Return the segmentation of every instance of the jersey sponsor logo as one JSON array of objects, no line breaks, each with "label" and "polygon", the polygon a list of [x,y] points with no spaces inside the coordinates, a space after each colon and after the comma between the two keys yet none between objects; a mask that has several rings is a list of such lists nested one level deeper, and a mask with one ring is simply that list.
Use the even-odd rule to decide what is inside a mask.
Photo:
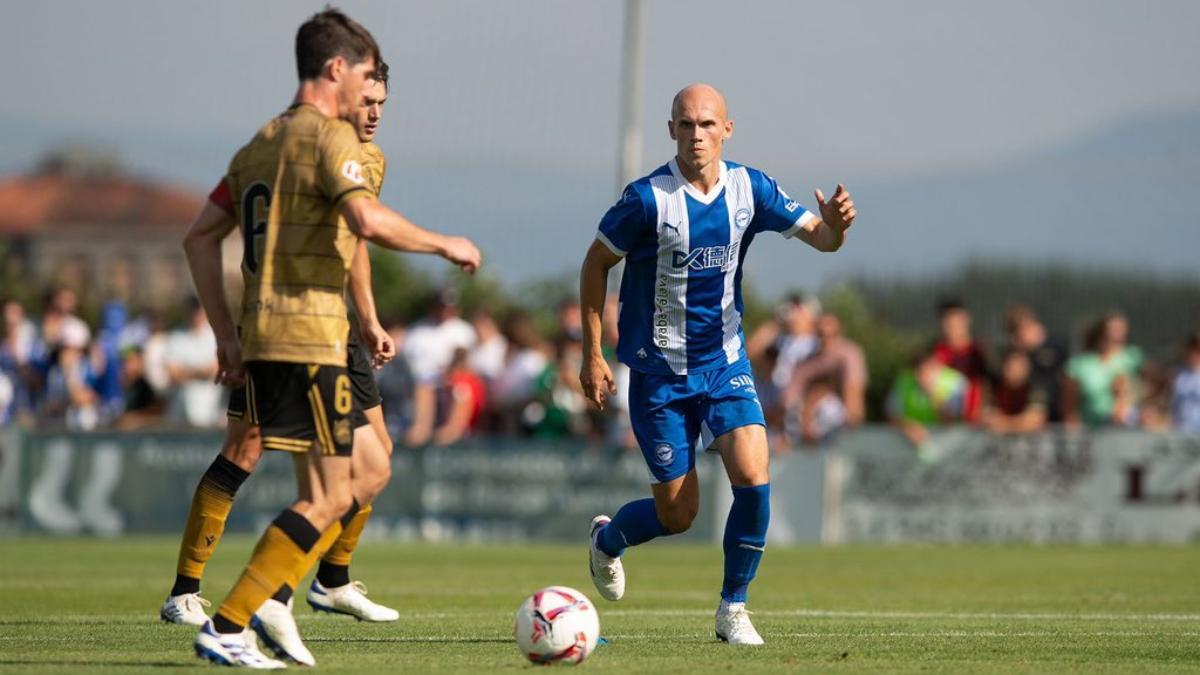
[{"label": "jersey sponsor logo", "polygon": [[363,184],[365,180],[363,168],[361,164],[355,160],[350,159],[344,162],[341,168],[341,174],[349,180],[357,184]]},{"label": "jersey sponsor logo", "polygon": [[655,449],[655,456],[658,461],[663,464],[668,464],[674,459],[674,449],[668,444],[659,444]]},{"label": "jersey sponsor logo", "polygon": [[730,385],[735,389],[743,388],[744,387],[753,391],[755,387],[753,377],[749,375],[738,375],[730,379]]},{"label": "jersey sponsor logo", "polygon": [[740,208],[735,214],[734,220],[735,224],[738,229],[745,229],[748,225],[751,219],[751,211],[747,208]]},{"label": "jersey sponsor logo", "polygon": [[794,212],[802,206],[798,202],[789,200],[785,205],[784,209],[790,213]]},{"label": "jersey sponsor logo", "polygon": [[673,267],[677,269],[687,268],[696,271],[717,268],[727,271],[731,269],[736,265],[739,241],[726,246],[700,247],[694,249],[689,252],[673,251]]},{"label": "jersey sponsor logo", "polygon": [[656,286],[654,302],[655,306],[654,323],[654,342],[660,348],[667,348],[667,336],[669,325],[668,313],[669,295],[669,285],[670,279],[668,275],[664,274],[659,276]]}]

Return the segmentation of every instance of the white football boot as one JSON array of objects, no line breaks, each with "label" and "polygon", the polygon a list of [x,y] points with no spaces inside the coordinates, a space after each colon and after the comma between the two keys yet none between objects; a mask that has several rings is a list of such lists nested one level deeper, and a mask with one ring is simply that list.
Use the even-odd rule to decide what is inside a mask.
[{"label": "white football boot", "polygon": [[366,597],[367,587],[358,580],[336,588],[326,588],[314,578],[306,597],[308,603],[314,611],[345,614],[362,621],[375,622],[392,622],[398,620],[400,614],[397,610],[375,603]]},{"label": "white football boot", "polygon": [[306,666],[316,666],[315,658],[302,642],[291,610],[292,604],[290,600],[286,605],[274,599],[267,599],[251,618],[250,627],[260,638],[264,646],[280,659],[287,660]]},{"label": "white football boot", "polygon": [[203,609],[212,605],[209,601],[200,597],[198,593],[186,593],[181,595],[168,596],[160,609],[160,617],[163,622],[198,626],[203,626],[210,620]]},{"label": "white football boot", "polygon": [[248,629],[236,634],[221,634],[216,632],[210,621],[203,626],[195,640],[194,649],[197,656],[219,665],[257,669],[282,669],[287,667],[285,663],[265,656],[258,648],[254,633]]},{"label": "white football boot", "polygon": [[752,624],[750,618],[750,612],[745,609],[745,603],[732,603],[722,600],[716,612],[716,634],[717,638],[732,645],[763,645],[764,641]]},{"label": "white football boot", "polygon": [[622,563],[619,557],[615,558],[609,556],[599,549],[597,542],[597,537],[599,530],[610,523],[611,519],[605,515],[599,515],[592,519],[589,535],[589,569],[593,583],[599,592],[606,600],[615,601],[619,600],[623,597],[625,590],[625,577]]}]

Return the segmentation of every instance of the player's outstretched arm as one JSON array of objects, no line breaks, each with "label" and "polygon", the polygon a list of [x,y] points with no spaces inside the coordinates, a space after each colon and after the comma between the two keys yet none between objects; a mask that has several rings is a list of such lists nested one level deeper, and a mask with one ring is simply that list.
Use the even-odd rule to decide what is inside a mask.
[{"label": "player's outstretched arm", "polygon": [[244,381],[240,346],[234,321],[225,298],[221,246],[225,237],[236,228],[237,223],[228,212],[208,201],[185,235],[183,245],[198,296],[217,340],[218,371],[214,381],[232,386],[240,386]]},{"label": "player's outstretched arm", "polygon": [[857,214],[852,198],[842,183],[838,185],[833,197],[827,202],[823,193],[819,188],[814,191],[821,217],[810,221],[796,235],[801,239],[818,250],[825,252],[837,251],[844,244],[846,230],[850,227]]},{"label": "player's outstretched arm", "polygon": [[390,249],[409,252],[436,254],[459,266],[465,272],[473,274],[481,264],[482,256],[474,244],[467,238],[439,234],[419,227],[400,214],[372,199],[354,198],[345,202],[342,208],[342,214],[351,230],[358,236]]},{"label": "player's outstretched arm", "polygon": [[598,238],[591,246],[586,255],[580,272],[580,301],[582,312],[583,352],[584,356],[580,374],[580,381],[585,397],[601,410],[605,408],[605,398],[616,394],[616,385],[611,371],[604,357],[601,342],[602,315],[606,300],[608,271],[622,259],[605,246]]},{"label": "player's outstretched arm", "polygon": [[395,357],[395,343],[379,321],[373,293],[369,252],[365,241],[360,238],[352,261],[349,276],[349,286],[351,297],[354,303],[360,329],[365,345],[371,350],[374,367],[379,368]]}]

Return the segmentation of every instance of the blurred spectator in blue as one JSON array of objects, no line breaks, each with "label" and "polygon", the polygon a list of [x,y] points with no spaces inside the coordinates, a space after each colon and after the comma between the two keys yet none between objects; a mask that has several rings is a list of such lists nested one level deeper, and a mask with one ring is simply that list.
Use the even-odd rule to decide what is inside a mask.
[{"label": "blurred spectator in blue", "polygon": [[202,307],[197,299],[191,298],[188,302],[187,325],[168,334],[164,355],[168,373],[173,390],[169,410],[170,417],[175,421],[198,427],[210,427],[219,425],[223,416],[224,388],[213,381],[218,369],[216,357],[216,340]]},{"label": "blurred spectator in blue", "polygon": [[1013,434],[1037,432],[1045,428],[1051,403],[1051,395],[1044,382],[1033,378],[1033,367],[1030,352],[1015,346],[1011,346],[1002,353],[999,371],[995,377],[990,393],[986,396],[980,421],[989,432],[1000,434]]},{"label": "blurred spectator in blue", "polygon": [[916,447],[921,450],[929,439],[928,427],[963,421],[968,385],[967,379],[961,372],[944,364],[931,348],[919,354],[912,368],[901,372],[891,390],[886,405],[888,420]]},{"label": "blurred spectator in blue", "polygon": [[40,343],[34,323],[27,318],[24,307],[18,301],[11,299],[4,302],[3,309],[4,337],[0,347],[0,373],[4,376],[10,390],[8,403],[0,413],[5,423],[32,417],[36,408],[37,398],[42,388],[42,374],[36,367]]},{"label": "blurred spectator in blue", "polygon": [[68,321],[57,325],[53,334],[56,346],[46,378],[45,393],[40,405],[39,419],[48,426],[64,426],[73,430],[93,430],[100,423],[99,398],[94,388],[95,376],[88,354],[89,332],[85,324]]},{"label": "blurred spectator in blue", "polygon": [[1088,426],[1103,426],[1107,425],[1130,426],[1137,425],[1138,375],[1143,363],[1143,355],[1139,348],[1128,345],[1128,322],[1119,312],[1110,312],[1090,327],[1085,336],[1085,352],[1074,356],[1067,363],[1069,409],[1065,411],[1065,420],[1073,424],[1083,423]]},{"label": "blurred spectator in blue", "polygon": [[1044,325],[1033,310],[1025,305],[1014,305],[1006,311],[1006,321],[1009,334],[1009,346],[1026,352],[1029,358],[1031,386],[1047,395],[1046,407],[1047,421],[1057,423],[1063,420],[1062,402],[1063,370],[1069,353],[1061,341],[1050,337]]},{"label": "blurred spectator in blue", "polygon": [[384,365],[375,375],[380,391],[384,420],[391,438],[398,441],[405,438],[411,426],[413,417],[413,397],[415,386],[415,379],[408,361],[404,356],[407,336],[407,327],[399,318],[391,318],[384,324],[396,347],[398,357]]},{"label": "blurred spectator in blue", "polygon": [[940,337],[934,347],[934,353],[940,361],[963,374],[968,382],[962,417],[967,422],[977,422],[981,406],[983,389],[987,376],[987,360],[983,345],[972,336],[971,315],[963,302],[956,298],[948,298],[941,301],[938,307]]},{"label": "blurred spectator in blue", "polygon": [[1171,415],[1176,429],[1193,434],[1200,434],[1200,331],[1190,334],[1185,344],[1185,357],[1184,364],[1175,376],[1171,390]]},{"label": "blurred spectator in blue", "polygon": [[819,443],[844,426],[861,424],[865,417],[865,394],[868,381],[868,371],[865,356],[860,346],[844,336],[840,319],[832,312],[825,312],[817,319],[818,350],[795,368],[784,399],[789,418],[799,417],[799,439],[806,443]]},{"label": "blurred spectator in blue", "polygon": [[123,377],[124,364],[120,354],[128,322],[128,316],[125,306],[120,301],[110,301],[103,306],[101,314],[101,325],[93,349],[93,366],[97,374],[96,387],[102,419],[106,422],[116,419],[125,408],[125,392],[123,386]]}]

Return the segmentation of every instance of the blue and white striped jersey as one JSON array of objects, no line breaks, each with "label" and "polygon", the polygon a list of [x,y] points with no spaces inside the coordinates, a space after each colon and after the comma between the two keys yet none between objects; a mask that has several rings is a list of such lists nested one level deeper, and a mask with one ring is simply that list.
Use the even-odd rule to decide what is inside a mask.
[{"label": "blue and white striped jersey", "polygon": [[741,291],[742,264],[749,246],[757,233],[770,230],[790,237],[816,216],[788,197],[772,178],[756,169],[722,161],[719,181],[706,196],[683,178],[675,159],[647,176],[631,183],[600,223],[598,239],[616,254],[627,258],[620,294],[618,358],[633,369],[645,372],[683,374],[704,372],[745,358],[741,321],[743,306]]}]

